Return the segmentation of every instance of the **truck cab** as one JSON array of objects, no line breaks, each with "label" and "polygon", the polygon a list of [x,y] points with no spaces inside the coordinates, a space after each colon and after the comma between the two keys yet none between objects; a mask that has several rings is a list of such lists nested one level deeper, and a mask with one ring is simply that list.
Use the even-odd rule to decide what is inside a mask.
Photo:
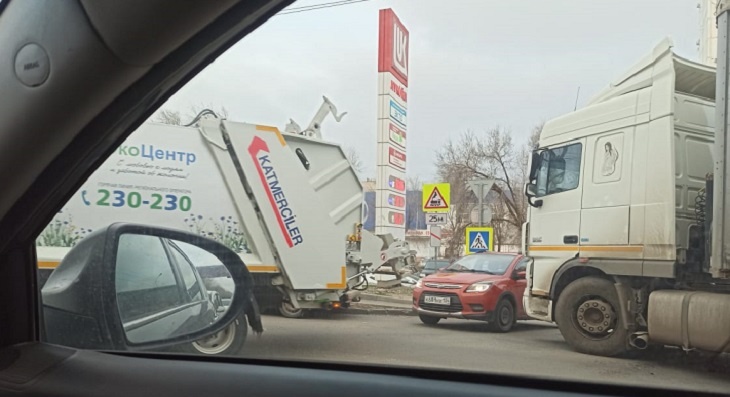
[{"label": "truck cab", "polygon": [[[602,279],[613,285],[627,284],[651,291],[650,285],[702,278],[705,253],[702,242],[707,176],[713,172],[713,155],[715,112],[715,68],[687,60],[673,53],[671,41],[665,41],[581,109],[547,122],[540,135],[539,148],[531,155],[530,182],[524,187],[530,206],[523,236],[524,250],[534,261],[528,270],[528,286],[523,299],[527,313],[533,318],[560,323],[557,303],[565,288],[583,277]],[[585,338],[599,340],[624,337],[615,331],[634,323],[639,330],[646,312],[646,297],[639,293],[633,300],[640,308],[629,314],[628,302],[635,292],[632,288],[616,287],[603,302],[595,299],[588,302],[603,308],[605,316],[592,323],[582,316],[578,301],[566,307],[578,330]]]}]

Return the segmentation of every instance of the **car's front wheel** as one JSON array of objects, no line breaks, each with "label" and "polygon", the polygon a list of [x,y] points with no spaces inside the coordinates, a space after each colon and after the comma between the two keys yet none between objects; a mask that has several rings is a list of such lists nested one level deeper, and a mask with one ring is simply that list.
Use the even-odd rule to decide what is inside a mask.
[{"label": "car's front wheel", "polygon": [[419,314],[419,318],[424,324],[429,325],[435,325],[442,319],[439,317],[427,316],[425,315]]},{"label": "car's front wheel", "polygon": [[494,319],[487,324],[491,332],[507,332],[511,330],[516,321],[514,305],[507,298],[503,298],[498,303],[494,312]]},{"label": "car's front wheel", "polygon": [[178,346],[173,350],[189,354],[208,355],[238,355],[242,353],[247,336],[248,331],[248,327],[245,315],[241,314],[227,327],[216,333],[196,341]]}]

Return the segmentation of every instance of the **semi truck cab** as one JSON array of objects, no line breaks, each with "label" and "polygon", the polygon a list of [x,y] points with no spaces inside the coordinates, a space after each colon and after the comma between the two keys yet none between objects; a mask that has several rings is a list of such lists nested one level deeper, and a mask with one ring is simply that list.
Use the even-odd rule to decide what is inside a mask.
[{"label": "semi truck cab", "polygon": [[[715,108],[715,68],[687,60],[673,53],[671,40],[664,40],[648,55],[581,109],[546,123],[540,136],[539,149],[533,153],[530,164],[530,182],[524,187],[530,206],[523,234],[524,249],[534,260],[528,271],[528,285],[523,299],[527,313],[534,318],[558,323],[565,338],[577,350],[595,354],[612,355],[624,351],[633,337],[640,337],[647,326],[647,300],[651,292],[661,288],[676,289],[679,283],[701,282],[710,278],[703,241],[707,178],[713,171]],[[573,301],[561,303],[561,296],[569,290]]]}]

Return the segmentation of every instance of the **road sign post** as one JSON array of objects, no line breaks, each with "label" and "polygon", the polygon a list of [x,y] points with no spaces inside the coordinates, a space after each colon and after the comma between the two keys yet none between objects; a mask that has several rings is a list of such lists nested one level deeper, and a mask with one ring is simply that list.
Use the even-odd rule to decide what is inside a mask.
[{"label": "road sign post", "polygon": [[441,226],[432,225],[430,228],[430,246],[434,248],[434,260],[438,258],[438,254],[439,248],[441,244]]}]

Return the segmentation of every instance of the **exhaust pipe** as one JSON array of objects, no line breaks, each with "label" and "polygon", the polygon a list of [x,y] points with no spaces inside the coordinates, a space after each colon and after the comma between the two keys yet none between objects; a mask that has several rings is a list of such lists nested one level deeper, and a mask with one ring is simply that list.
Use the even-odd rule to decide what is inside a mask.
[{"label": "exhaust pipe", "polygon": [[629,344],[633,347],[638,349],[643,350],[647,348],[649,344],[649,337],[648,332],[637,332],[629,335]]}]

